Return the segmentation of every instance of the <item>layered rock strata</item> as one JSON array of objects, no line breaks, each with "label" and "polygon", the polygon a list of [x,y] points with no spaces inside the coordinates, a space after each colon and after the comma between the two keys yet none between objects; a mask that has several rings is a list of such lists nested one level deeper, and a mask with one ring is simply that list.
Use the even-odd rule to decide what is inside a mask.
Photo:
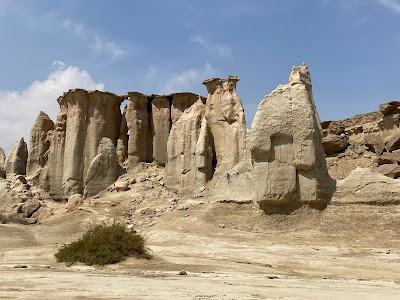
[{"label": "layered rock strata", "polygon": [[20,140],[13,145],[8,155],[4,164],[5,174],[6,172],[6,177],[8,177],[14,174],[19,175],[25,175],[26,173],[26,168],[28,156],[28,152],[27,145],[22,137]]}]

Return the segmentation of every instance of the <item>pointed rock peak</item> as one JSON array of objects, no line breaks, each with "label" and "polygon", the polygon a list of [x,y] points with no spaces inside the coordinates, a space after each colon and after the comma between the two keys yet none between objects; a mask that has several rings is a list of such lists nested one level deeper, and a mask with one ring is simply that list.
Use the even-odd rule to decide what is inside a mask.
[{"label": "pointed rock peak", "polygon": [[53,129],[54,127],[54,123],[47,114],[42,111],[41,111],[37,117],[32,128],[33,129],[38,129],[42,130],[46,132]]},{"label": "pointed rock peak", "polygon": [[305,63],[304,63],[299,66],[293,66],[289,79],[289,84],[291,85],[300,84],[304,84],[308,86],[311,86],[311,79],[308,67]]}]

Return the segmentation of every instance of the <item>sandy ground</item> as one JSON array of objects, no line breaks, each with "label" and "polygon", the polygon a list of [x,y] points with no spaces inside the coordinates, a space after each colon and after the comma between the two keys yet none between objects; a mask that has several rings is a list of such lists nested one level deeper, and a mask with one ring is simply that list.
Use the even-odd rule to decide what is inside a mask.
[{"label": "sandy ground", "polygon": [[[269,216],[260,211],[257,204],[212,203],[200,197],[190,198],[177,197],[164,191],[162,197],[143,198],[137,189],[122,193],[110,194],[85,205],[83,209],[67,214],[57,215],[39,225],[27,225],[11,224],[0,225],[0,299],[222,299],[400,299],[400,206],[332,205],[322,212],[307,208],[301,209],[290,215],[279,215]],[[152,260],[130,258],[121,263],[104,267],[96,267],[77,264],[69,267],[55,261],[54,254],[62,245],[79,237],[87,227],[100,222],[123,221],[130,219],[135,228],[147,238],[147,245],[154,256]],[[180,270],[185,270],[188,275],[179,275]]]}]

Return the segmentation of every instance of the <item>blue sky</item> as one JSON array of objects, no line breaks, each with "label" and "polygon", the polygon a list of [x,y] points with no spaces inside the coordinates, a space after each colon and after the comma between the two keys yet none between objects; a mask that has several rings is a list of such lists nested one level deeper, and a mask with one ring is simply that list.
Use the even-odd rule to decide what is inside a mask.
[{"label": "blue sky", "polygon": [[377,109],[380,103],[400,99],[400,0],[162,0],[131,1],[115,0],[82,1],[78,0],[0,0],[0,145],[8,152],[11,144],[23,136],[29,141],[29,130],[40,110],[46,111],[54,120],[58,110],[57,97],[70,88],[78,87],[105,90],[120,94],[135,90],[145,93],[162,93],[189,91],[206,95],[206,89],[201,83],[205,78],[237,75],[241,78],[237,91],[243,102],[249,128],[259,101],[279,84],[286,84],[292,66],[307,62],[311,72],[315,101],[322,120],[339,119]]}]

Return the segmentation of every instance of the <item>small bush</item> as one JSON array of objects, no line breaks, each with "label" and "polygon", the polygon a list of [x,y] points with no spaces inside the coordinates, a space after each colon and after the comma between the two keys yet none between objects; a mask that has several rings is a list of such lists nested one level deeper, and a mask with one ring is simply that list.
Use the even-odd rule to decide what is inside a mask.
[{"label": "small bush", "polygon": [[116,263],[123,260],[127,257],[135,256],[150,259],[151,255],[145,250],[145,239],[141,236],[133,231],[128,231],[123,225],[117,224],[105,227],[97,226],[92,229],[90,229],[78,240],[71,243],[58,251],[55,255],[58,262],[64,262],[68,264],[71,264],[75,262],[81,262],[88,265],[103,265]]}]

